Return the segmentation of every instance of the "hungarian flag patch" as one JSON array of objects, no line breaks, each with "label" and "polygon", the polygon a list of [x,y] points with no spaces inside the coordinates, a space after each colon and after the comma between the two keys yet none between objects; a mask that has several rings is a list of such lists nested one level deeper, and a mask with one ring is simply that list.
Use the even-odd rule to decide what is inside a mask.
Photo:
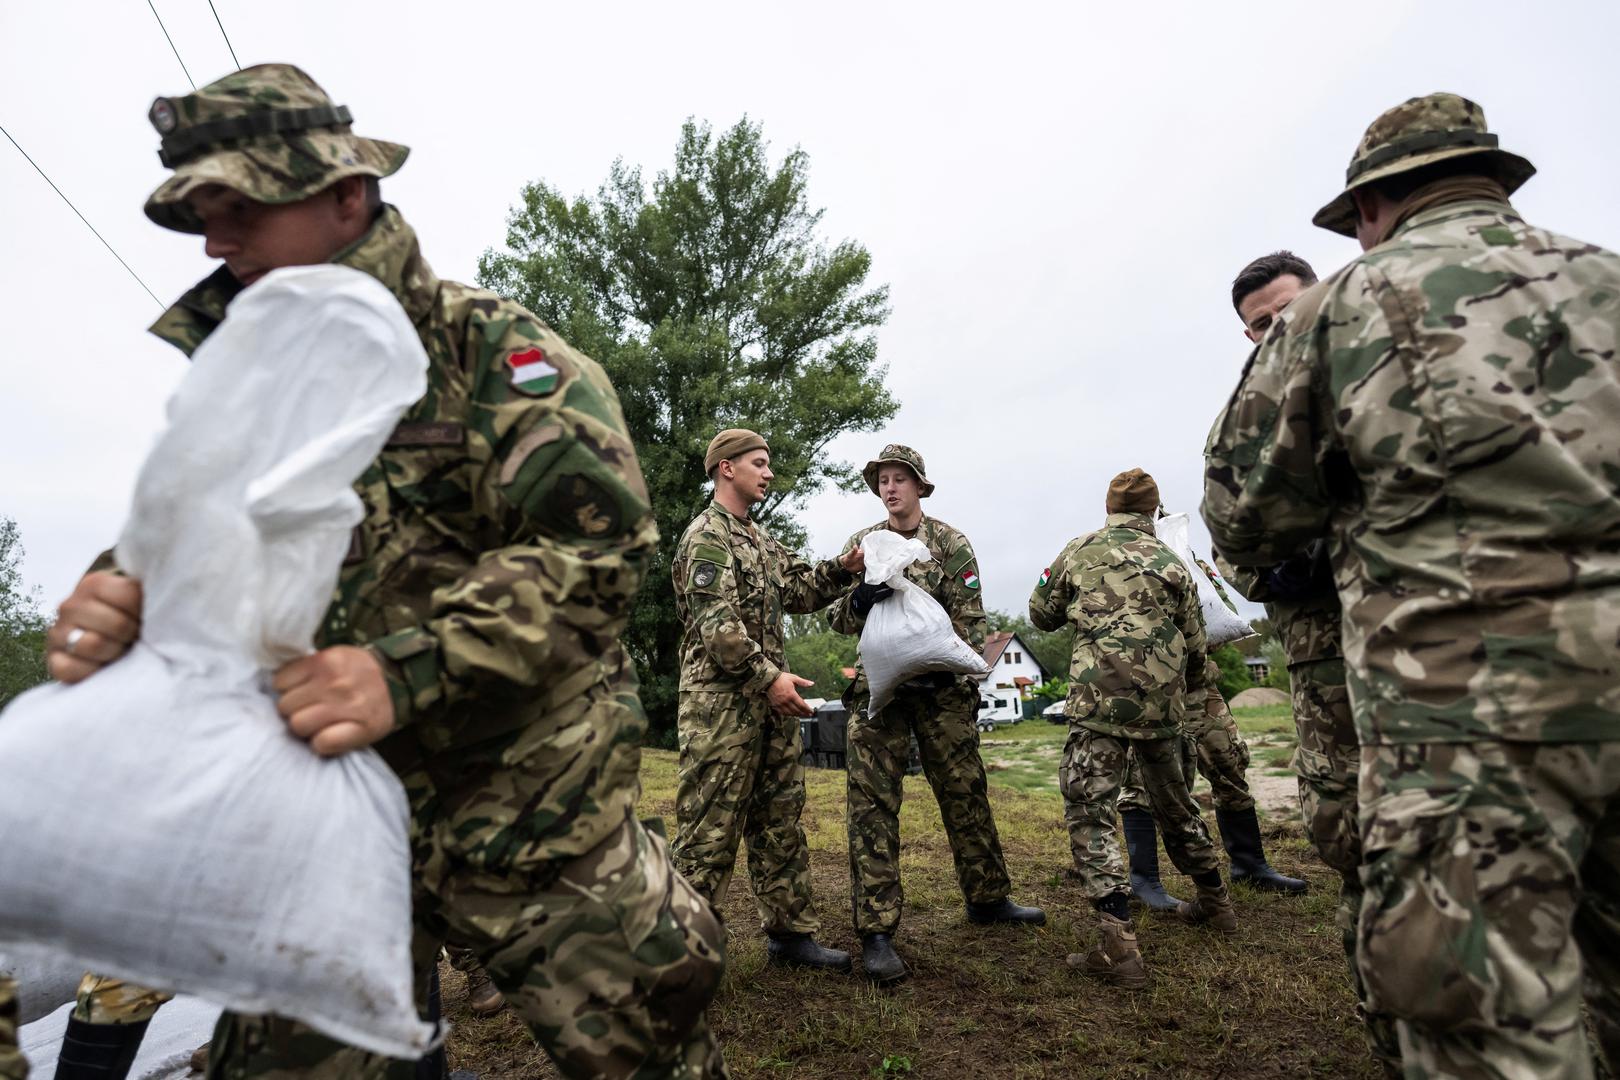
[{"label": "hungarian flag patch", "polygon": [[1044,587],[1048,585],[1051,574],[1049,566],[1041,572],[1038,587]]},{"label": "hungarian flag patch", "polygon": [[555,390],[560,378],[559,370],[547,360],[543,351],[538,348],[531,348],[511,354],[506,361],[511,373],[511,384],[517,392],[530,396],[544,396]]},{"label": "hungarian flag patch", "polygon": [[962,573],[962,581],[967,588],[974,589],[978,589],[980,585],[979,575],[971,569]]}]

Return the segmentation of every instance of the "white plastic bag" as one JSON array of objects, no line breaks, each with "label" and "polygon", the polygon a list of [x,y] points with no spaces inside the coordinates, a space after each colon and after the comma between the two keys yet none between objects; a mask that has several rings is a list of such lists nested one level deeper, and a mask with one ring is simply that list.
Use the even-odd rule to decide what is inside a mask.
[{"label": "white plastic bag", "polygon": [[1208,645],[1212,648],[1255,634],[1250,624],[1238,614],[1234,606],[1221,593],[1215,582],[1198,564],[1189,541],[1189,521],[1187,513],[1172,513],[1155,520],[1155,532],[1159,539],[1171,549],[1184,564],[1197,585],[1205,623]]},{"label": "white plastic bag", "polygon": [[78,986],[84,973],[83,967],[57,957],[12,958],[0,953],[0,976],[12,978],[17,986],[20,1024],[27,1024],[50,1014],[64,1004],[76,1000]]},{"label": "white plastic bag", "polygon": [[890,585],[896,593],[875,604],[867,616],[860,638],[860,656],[870,690],[870,711],[874,713],[886,705],[901,682],[922,673],[940,671],[984,675],[989,671],[981,656],[957,635],[945,610],[931,595],[905,577],[905,567],[932,558],[926,544],[915,538],[908,539],[885,529],[866,534],[861,543],[865,558],[865,581]]},{"label": "white plastic bag", "polygon": [[268,690],[268,673],[285,660],[310,651],[362,506],[351,485],[378,453],[404,410],[425,391],[426,353],[400,305],[380,282],[353,269],[325,266],[278,270],[238,295],[220,327],[202,344],[168,407],[168,426],[145,461],[117,551],[119,566],[144,584],[141,638],[127,656],[76,686],[46,685],[20,697],[0,717],[0,948],[20,958],[32,952],[160,989],[190,992],[233,1010],[293,1017],[338,1040],[393,1057],[418,1057],[436,1043],[436,1029],[417,1018],[412,987],[408,807],[401,783],[373,750],[323,760],[287,731]]}]

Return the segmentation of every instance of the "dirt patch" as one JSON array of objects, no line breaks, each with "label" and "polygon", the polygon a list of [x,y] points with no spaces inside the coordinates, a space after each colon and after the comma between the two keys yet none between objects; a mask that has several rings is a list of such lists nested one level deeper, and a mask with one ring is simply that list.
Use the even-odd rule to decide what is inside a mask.
[{"label": "dirt patch", "polygon": [[1290,698],[1286,692],[1272,687],[1252,687],[1238,693],[1229,702],[1230,708],[1260,707],[1289,704]]}]

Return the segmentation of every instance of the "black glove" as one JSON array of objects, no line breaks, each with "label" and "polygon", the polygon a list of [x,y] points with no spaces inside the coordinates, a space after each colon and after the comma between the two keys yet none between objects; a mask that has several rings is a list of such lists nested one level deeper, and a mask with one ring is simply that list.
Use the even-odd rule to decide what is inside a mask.
[{"label": "black glove", "polygon": [[1312,542],[1303,553],[1292,557],[1266,571],[1262,580],[1269,598],[1286,601],[1301,601],[1332,594],[1335,589],[1326,541],[1318,540]]},{"label": "black glove", "polygon": [[895,589],[884,583],[875,584],[863,581],[851,592],[850,609],[857,617],[865,617],[874,605],[892,595]]}]

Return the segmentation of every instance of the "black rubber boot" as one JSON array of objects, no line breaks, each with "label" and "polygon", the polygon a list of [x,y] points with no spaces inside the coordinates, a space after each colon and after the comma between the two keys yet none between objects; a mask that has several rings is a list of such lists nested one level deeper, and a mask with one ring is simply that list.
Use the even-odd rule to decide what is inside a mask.
[{"label": "black rubber boot", "polygon": [[1223,843],[1229,855],[1231,866],[1231,880],[1236,883],[1245,883],[1258,890],[1289,894],[1301,894],[1307,891],[1308,883],[1303,880],[1282,875],[1269,866],[1263,852],[1259,823],[1256,811],[1252,808],[1240,811],[1216,810],[1216,816]]},{"label": "black rubber boot", "polygon": [[881,933],[864,935],[862,939],[863,957],[863,972],[874,984],[883,985],[899,982],[908,976],[909,970],[894,949],[889,935]]},{"label": "black rubber boot", "polygon": [[61,1045],[55,1075],[63,1080],[125,1080],[136,1056],[148,1027],[149,1021],[130,1024],[92,1024],[70,1017]]},{"label": "black rubber boot", "polygon": [[849,952],[824,947],[815,942],[812,935],[808,933],[768,934],[768,962],[778,965],[849,973],[852,969],[852,960]]},{"label": "black rubber boot", "polygon": [[966,902],[968,922],[980,924],[1011,923],[1015,924],[1044,925],[1046,921],[1044,910],[1038,907],[1022,906],[1015,903],[1008,898],[1004,898],[998,901],[982,903]]},{"label": "black rubber boot", "polygon": [[1155,911],[1176,911],[1180,902],[1166,892],[1161,882],[1158,857],[1158,841],[1155,823],[1150,812],[1142,810],[1129,809],[1121,812],[1123,826],[1129,858],[1129,880],[1132,899]]}]

